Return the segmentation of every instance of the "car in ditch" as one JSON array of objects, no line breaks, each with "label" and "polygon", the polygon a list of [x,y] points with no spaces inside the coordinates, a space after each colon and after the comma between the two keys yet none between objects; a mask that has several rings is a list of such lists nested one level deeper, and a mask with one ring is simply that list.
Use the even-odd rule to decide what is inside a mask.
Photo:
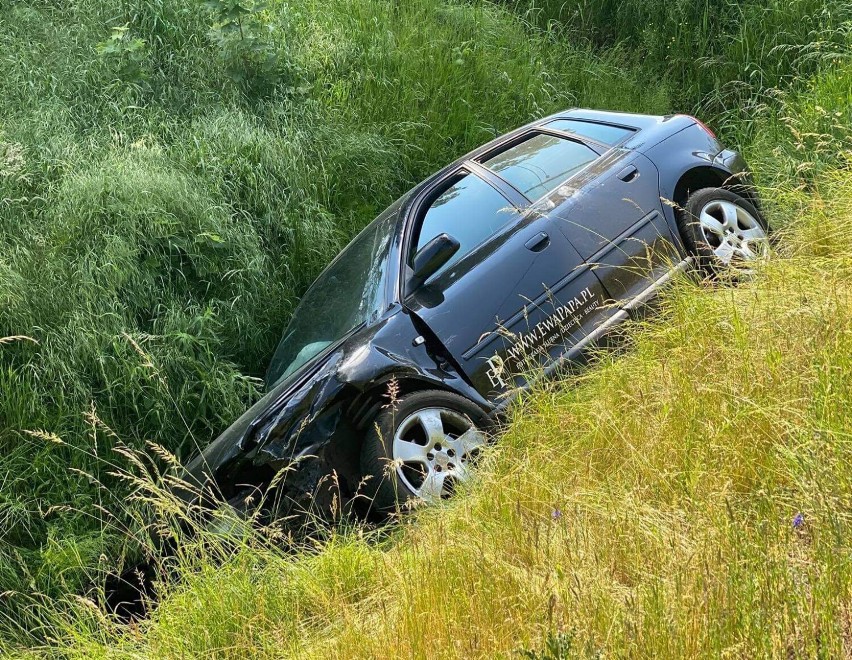
[{"label": "car in ditch", "polygon": [[385,511],[417,501],[433,502],[446,497],[466,478],[494,423],[516,395],[538,377],[581,362],[608,331],[643,308],[676,272],[692,268],[713,270],[766,257],[769,248],[768,229],[740,154],[725,148],[701,121],[686,115],[655,116],[573,109],[535,121],[496,139],[452,163],[400,198],[360,233],[310,286],[292,317],[267,371],[267,394],[187,465],[187,480],[235,503],[274,482],[278,501],[321,508],[363,493],[374,510]]}]

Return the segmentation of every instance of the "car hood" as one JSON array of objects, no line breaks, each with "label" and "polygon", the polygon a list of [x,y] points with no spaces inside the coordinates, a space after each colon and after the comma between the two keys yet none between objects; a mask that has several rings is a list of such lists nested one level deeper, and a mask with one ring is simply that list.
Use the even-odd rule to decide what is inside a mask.
[{"label": "car hood", "polygon": [[[345,345],[354,332],[331,345],[289,377],[267,393],[212,442],[192,457],[185,466],[183,480],[195,488],[200,488],[217,479],[237,458],[255,455],[272,439],[272,430],[276,438],[282,435],[287,435],[305,414],[319,405],[326,404],[333,392],[325,391],[330,382],[334,383],[332,390],[338,390],[340,385],[333,377],[345,351]],[[292,418],[292,422],[288,424],[288,417]]]}]

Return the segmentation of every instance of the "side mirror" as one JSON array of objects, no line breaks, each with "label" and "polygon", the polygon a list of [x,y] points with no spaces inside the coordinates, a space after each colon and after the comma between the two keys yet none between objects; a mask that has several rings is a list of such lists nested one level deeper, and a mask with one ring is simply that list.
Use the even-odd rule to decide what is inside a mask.
[{"label": "side mirror", "polygon": [[413,261],[413,275],[409,284],[409,292],[417,289],[430,277],[449,261],[461,247],[459,241],[446,233],[442,233],[432,239],[415,254]]}]

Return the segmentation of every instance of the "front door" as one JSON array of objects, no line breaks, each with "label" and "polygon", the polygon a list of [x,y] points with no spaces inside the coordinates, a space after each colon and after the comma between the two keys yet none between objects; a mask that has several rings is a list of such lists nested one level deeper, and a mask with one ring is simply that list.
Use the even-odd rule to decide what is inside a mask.
[{"label": "front door", "polygon": [[423,286],[406,297],[406,307],[423,321],[439,339],[480,393],[491,398],[526,382],[529,370],[554,360],[613,313],[604,304],[606,296],[598,278],[550,218],[531,209],[519,210],[521,202],[474,167],[462,170],[434,193],[416,219],[411,253],[443,231],[458,239],[462,246],[457,255]]}]

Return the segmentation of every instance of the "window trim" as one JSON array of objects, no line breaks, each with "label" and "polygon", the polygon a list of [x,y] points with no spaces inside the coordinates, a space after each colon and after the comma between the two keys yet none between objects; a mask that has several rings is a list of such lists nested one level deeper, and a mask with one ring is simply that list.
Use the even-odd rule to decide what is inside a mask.
[{"label": "window trim", "polygon": [[516,188],[509,182],[494,171],[479,163],[473,160],[469,160],[464,162],[464,167],[477,175],[499,191],[514,206],[520,209],[526,208],[530,202],[529,198]]},{"label": "window trim", "polygon": [[[605,145],[592,141],[588,142],[580,136],[562,131],[546,128],[543,126],[535,126],[505,142],[481,154],[477,155],[474,161],[487,170],[488,168],[484,161],[492,158],[507,150],[532,138],[539,134],[544,134],[578,143],[589,148],[596,153],[600,157],[610,149],[609,145]],[[500,176],[495,171],[495,176]]]},{"label": "window trim", "polygon": [[[400,285],[401,301],[413,294],[409,289],[409,284],[413,275],[409,261],[410,254],[417,234],[424,218],[433,201],[450,187],[466,176],[475,176],[492,188],[506,200],[507,205],[517,209],[516,223],[522,220],[527,214],[527,198],[520,193],[496,174],[479,164],[471,161],[465,161],[446,173],[420,194],[413,202],[408,213],[400,257],[401,269]],[[494,236],[501,234],[510,224],[500,229],[501,231],[491,235],[472,248],[468,254],[476,251]],[[512,198],[517,196],[524,206],[518,206]]]},{"label": "window trim", "polygon": [[[606,150],[616,148],[635,135],[639,130],[637,127],[628,125],[596,120],[564,116],[560,116],[547,119],[540,129],[553,134],[589,142]],[[590,137],[556,128],[549,127],[549,125],[557,121],[565,121],[598,125],[627,130],[629,132],[620,140],[613,144],[605,143]]]},{"label": "window trim", "polygon": [[[519,194],[526,202],[524,208],[529,209],[551,194],[559,187],[584,172],[596,163],[605,155],[616,147],[601,144],[592,140],[590,144],[579,136],[562,131],[535,127],[515,138],[478,156],[474,162],[480,167],[499,179],[506,186]],[[597,154],[597,156],[563,180],[556,186],[537,198],[531,199],[519,191],[498,173],[490,169],[482,161],[492,158],[507,150],[532,138],[538,134],[548,135],[581,144]]]}]

